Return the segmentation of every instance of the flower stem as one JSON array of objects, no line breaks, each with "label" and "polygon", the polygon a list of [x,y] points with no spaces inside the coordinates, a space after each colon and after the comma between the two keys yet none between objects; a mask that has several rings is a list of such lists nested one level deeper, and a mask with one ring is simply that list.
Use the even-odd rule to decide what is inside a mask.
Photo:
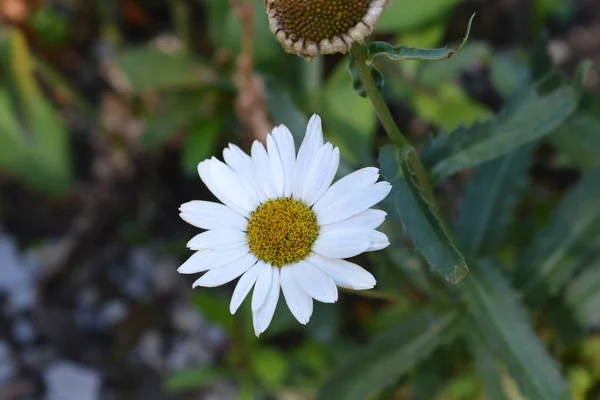
[{"label": "flower stem", "polygon": [[367,55],[362,44],[353,43],[351,51],[355,59],[355,64],[358,74],[366,93],[374,108],[390,140],[401,150],[408,149],[407,156],[407,161],[414,173],[424,195],[432,204],[436,204],[431,184],[428,175],[417,154],[408,141],[400,131],[394,120],[386,103],[374,80],[367,62]]},{"label": "flower stem", "polygon": [[389,109],[386,104],[379,90],[376,85],[375,81],[367,64],[367,55],[364,48],[361,44],[354,43],[351,48],[358,74],[368,97],[372,103],[379,118],[390,139],[394,143],[401,148],[409,145],[408,141],[400,131],[394,121]]}]

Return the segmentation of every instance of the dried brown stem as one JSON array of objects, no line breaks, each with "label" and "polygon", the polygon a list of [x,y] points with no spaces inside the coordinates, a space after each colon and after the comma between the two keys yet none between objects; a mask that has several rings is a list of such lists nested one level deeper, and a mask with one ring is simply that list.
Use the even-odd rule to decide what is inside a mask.
[{"label": "dried brown stem", "polygon": [[253,64],[255,6],[253,1],[234,0],[230,0],[236,15],[240,20],[243,26],[242,33],[242,51],[237,60],[237,69],[234,75],[233,79],[238,91],[238,96],[235,102],[236,112],[239,119],[248,130],[248,134],[247,138],[249,142],[255,139],[263,141],[268,133],[272,130],[273,126],[268,117],[265,96],[265,89],[263,79],[254,71]]}]

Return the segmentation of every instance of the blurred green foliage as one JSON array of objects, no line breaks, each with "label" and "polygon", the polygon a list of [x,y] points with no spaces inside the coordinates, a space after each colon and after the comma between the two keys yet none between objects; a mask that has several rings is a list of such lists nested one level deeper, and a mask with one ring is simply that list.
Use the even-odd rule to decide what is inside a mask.
[{"label": "blurred green foliage", "polygon": [[[204,318],[218,324],[232,339],[226,355],[216,366],[174,373],[165,383],[168,390],[179,392],[209,385],[220,379],[231,379],[240,386],[240,398],[278,397],[290,391],[304,398],[333,399],[519,399],[546,400],[595,398],[600,380],[600,339],[592,332],[600,326],[600,97],[582,90],[586,64],[571,79],[551,69],[543,39],[531,49],[498,50],[490,43],[472,38],[455,57],[439,62],[393,61],[380,56],[374,63],[385,78],[383,94],[390,105],[402,104],[426,130],[414,135],[414,143],[431,179],[442,188],[452,184],[461,188],[460,205],[455,196],[439,190],[436,204],[425,196],[406,160],[408,152],[386,144],[370,102],[355,93],[346,57],[319,58],[310,63],[283,52],[269,31],[261,0],[257,0],[253,42],[253,63],[264,84],[266,109],[272,122],[286,124],[300,140],[310,113],[321,114],[328,138],[342,150],[341,174],[379,161],[382,175],[395,186],[384,206],[390,217],[384,228],[393,245],[360,261],[379,279],[376,291],[343,294],[336,305],[317,304],[309,326],[298,325],[281,303],[270,328],[260,340],[252,334],[250,305],[244,304],[235,316],[229,315],[227,294],[206,290],[194,292],[191,300]],[[219,153],[219,144],[248,140],[235,109],[237,56],[242,52],[242,26],[227,0],[196,0],[206,13],[206,26],[194,29],[195,37],[180,37],[183,49],[167,52],[149,44],[121,44],[109,13],[103,18],[107,38],[116,47],[115,61],[137,106],[134,113],[145,126],[134,149],[152,153],[172,145],[181,148],[181,172],[193,176],[198,161]],[[67,86],[73,105],[89,116],[90,106],[79,100],[67,77],[57,78],[39,63],[33,63],[23,34],[15,27],[0,30],[0,170],[24,184],[51,195],[66,195],[74,184],[68,128],[59,113],[53,90]],[[459,0],[402,1],[386,11],[375,32],[402,45],[431,48],[441,46]],[[540,148],[550,149],[552,167],[572,169],[581,175],[577,183],[550,199],[539,199],[530,172]],[[470,67],[486,66],[492,86],[502,98],[503,108],[497,112],[469,93],[460,78]],[[530,21],[532,38],[538,38],[550,16],[566,21],[571,15],[570,2],[559,0],[535,1]],[[51,47],[68,40],[69,26],[62,18],[54,18],[51,8],[42,8],[30,17]],[[191,33],[180,10],[173,29],[181,36]],[[98,111],[91,107],[92,119],[105,134]],[[189,48],[201,34],[204,51]],[[51,90],[41,91],[33,69]],[[193,2],[172,1],[171,7],[186,7]]]}]

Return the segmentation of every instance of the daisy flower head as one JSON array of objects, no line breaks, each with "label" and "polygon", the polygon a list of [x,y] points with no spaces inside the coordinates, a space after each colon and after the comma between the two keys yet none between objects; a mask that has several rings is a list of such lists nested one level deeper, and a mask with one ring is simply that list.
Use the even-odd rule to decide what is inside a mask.
[{"label": "daisy flower head", "polygon": [[309,60],[320,54],[347,53],[354,42],[362,43],[366,37],[370,35],[383,12],[390,4],[390,0],[265,0],[265,6],[269,21],[269,27],[283,47],[285,51],[304,57]]},{"label": "daisy flower head", "polygon": [[339,149],[328,142],[324,144],[320,117],[315,115],[310,119],[305,137],[297,153],[291,132],[283,125],[275,128],[266,138],[266,149],[258,140],[253,143],[250,156],[231,143],[223,152],[224,163],[214,157],[197,165],[201,180],[220,202],[192,201],[181,205],[179,214],[183,220],[206,231],[189,240],[188,247],[196,252],[177,270],[184,274],[206,273],[194,282],[193,286],[213,287],[225,284],[239,277],[230,304],[230,312],[234,314],[254,286],[252,301],[253,325],[257,336],[266,330],[272,320],[281,292],[292,314],[302,324],[307,324],[313,312],[313,300],[334,304],[338,297],[337,286],[357,290],[372,289],[376,283],[374,277],[362,267],[344,260],[364,252],[382,249],[389,245],[388,236],[376,230],[384,221],[386,212],[370,208],[383,200],[392,189],[388,182],[378,182],[378,168],[363,168],[340,179],[332,184],[339,165]]}]

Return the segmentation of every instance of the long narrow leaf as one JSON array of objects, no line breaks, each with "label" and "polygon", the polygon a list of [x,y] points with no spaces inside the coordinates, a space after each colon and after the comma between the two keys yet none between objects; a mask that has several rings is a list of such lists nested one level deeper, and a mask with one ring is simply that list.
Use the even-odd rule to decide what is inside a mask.
[{"label": "long narrow leaf", "polygon": [[508,400],[502,382],[502,372],[494,356],[488,348],[478,331],[472,330],[468,335],[469,346],[474,362],[475,371],[483,382],[486,400]]},{"label": "long narrow leaf", "polygon": [[593,116],[587,113],[582,112],[578,112],[570,118],[568,122],[557,129],[548,137],[560,156],[558,161],[567,162],[569,165],[584,169],[592,168],[600,158],[600,122]]},{"label": "long narrow leaf", "polygon": [[18,30],[0,31],[0,170],[21,178],[28,184],[38,189],[54,195],[64,195],[70,186],[72,178],[69,149],[68,134],[63,122],[50,103],[39,90],[33,74],[29,51],[25,38]]},{"label": "long narrow leaf", "polygon": [[600,165],[594,169],[585,173],[576,186],[572,188],[552,214],[550,221],[546,227],[539,233],[526,253],[520,269],[517,275],[517,282],[530,298],[536,301],[541,301],[558,292],[578,269],[581,264],[600,247]]},{"label": "long narrow leaf", "polygon": [[380,55],[385,55],[391,59],[396,61],[405,60],[415,60],[438,61],[447,59],[457,54],[462,48],[468,39],[475,14],[473,14],[469,20],[465,36],[459,47],[452,49],[447,48],[429,49],[422,49],[413,47],[403,46],[395,47],[386,42],[374,42],[368,46],[368,53],[371,58]]},{"label": "long narrow leaf", "polygon": [[482,246],[497,243],[502,236],[511,215],[511,210],[520,192],[527,183],[527,171],[530,165],[531,159],[532,146],[525,146],[501,158],[490,161],[474,169],[472,178],[467,187],[456,224],[456,235],[464,251],[474,255],[478,255]]},{"label": "long narrow leaf", "polygon": [[570,308],[574,312],[575,318],[581,325],[587,327],[598,326],[600,323],[600,253],[586,268],[583,272],[576,277],[568,286],[565,293],[565,302]]},{"label": "long narrow leaf", "polygon": [[360,400],[387,387],[400,378],[420,361],[431,354],[438,346],[454,338],[458,330],[460,320],[457,313],[453,312],[438,318],[422,314],[418,314],[401,323],[376,340],[370,345],[354,354],[326,380],[317,397],[320,400],[338,399],[351,400]]},{"label": "long narrow leaf", "polygon": [[531,327],[524,310],[517,300],[517,295],[509,284],[496,267],[483,263],[473,268],[466,280],[459,286],[462,290],[473,318],[474,323],[487,344],[493,351],[496,357],[506,365],[511,375],[518,385],[526,399],[551,400],[569,399],[569,389],[565,381],[561,376],[556,363],[547,352],[542,343]]},{"label": "long narrow leaf", "polygon": [[450,134],[442,134],[429,143],[422,153],[423,161],[430,171],[434,180],[439,181],[461,170],[473,167],[487,161],[500,157],[525,144],[536,140],[551,132],[567,119],[574,111],[578,102],[577,92],[570,85],[562,85],[550,93],[539,95],[537,88],[532,89],[528,95],[522,100],[488,121],[477,123],[467,127],[460,127]]},{"label": "long narrow leaf", "polygon": [[404,230],[412,239],[416,247],[423,255],[428,262],[431,269],[440,272],[450,283],[459,283],[469,271],[465,259],[455,245],[451,236],[436,208],[425,200],[409,166],[406,159],[407,155],[389,146],[385,146],[380,153],[380,164],[383,176],[393,185],[391,196],[396,212],[402,221]]}]

